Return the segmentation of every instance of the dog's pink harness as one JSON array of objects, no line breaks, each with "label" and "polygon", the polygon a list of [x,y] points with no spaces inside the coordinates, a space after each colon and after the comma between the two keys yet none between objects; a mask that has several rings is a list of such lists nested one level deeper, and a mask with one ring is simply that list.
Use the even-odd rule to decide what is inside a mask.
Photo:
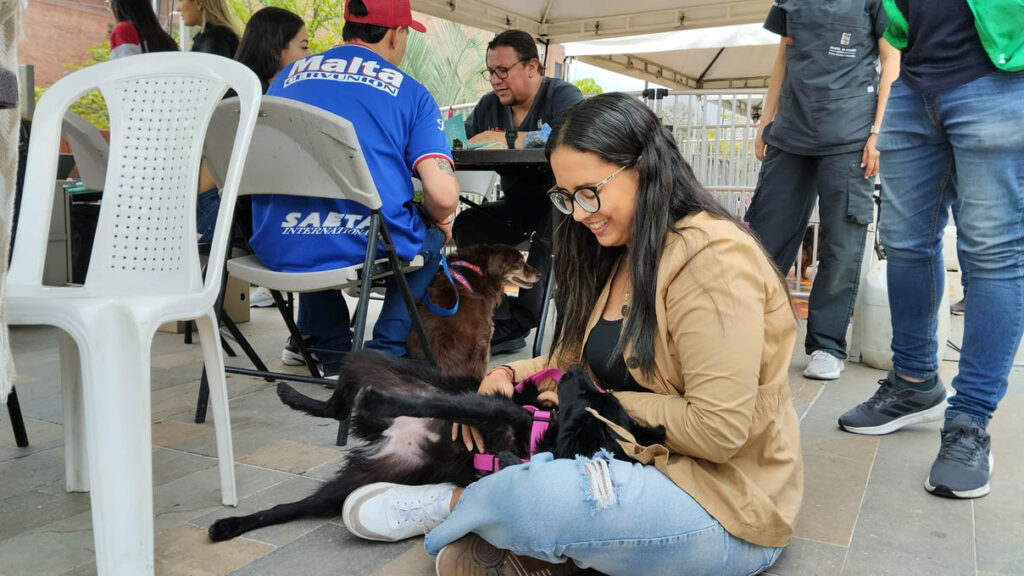
[{"label": "dog's pink harness", "polygon": [[[533,420],[531,429],[529,455],[534,456],[537,446],[550,426],[551,416],[551,411],[542,410],[534,406],[528,405],[522,408],[531,413]],[[557,383],[565,375],[563,371],[551,368],[539,371],[515,385],[515,391],[521,393],[527,383],[536,386],[538,382],[542,382],[549,377]],[[498,457],[491,453],[478,453],[473,456],[473,465],[481,475],[486,475],[498,470]],[[528,459],[521,459],[525,463]]]}]

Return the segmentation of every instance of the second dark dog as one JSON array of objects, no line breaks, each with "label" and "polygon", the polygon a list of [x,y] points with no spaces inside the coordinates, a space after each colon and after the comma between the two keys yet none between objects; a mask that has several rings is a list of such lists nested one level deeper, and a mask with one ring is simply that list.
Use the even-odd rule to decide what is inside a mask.
[{"label": "second dark dog", "polygon": [[[526,386],[518,398],[479,395],[475,391],[480,381],[469,377],[447,376],[422,361],[399,358],[369,350],[351,353],[344,363],[339,382],[331,398],[322,402],[301,394],[285,383],[278,384],[278,394],[285,404],[314,416],[341,419],[351,415],[351,434],[367,443],[350,450],[341,471],[314,494],[296,502],[283,504],[253,514],[217,520],[208,530],[212,541],[228,540],[251,530],[309,516],[329,517],[338,515],[349,492],[361,486],[382,481],[412,485],[451,482],[464,487],[478,478],[472,456],[461,442],[451,442],[450,434],[453,421],[478,427],[488,450],[497,455],[502,464],[518,463],[528,457],[533,419],[520,405],[537,402],[536,388]],[[645,428],[634,423],[613,395],[599,391],[581,367],[574,365],[558,383],[559,407],[552,414],[550,425],[536,447],[536,451],[552,451],[556,457],[590,456],[604,448],[624,458],[611,430],[585,410],[589,407],[630,431],[640,443],[646,445],[663,442],[664,428]]]},{"label": "second dark dog", "polygon": [[[454,315],[445,316],[434,313],[422,301],[418,305],[418,311],[439,369],[443,374],[471,376],[481,381],[485,373],[490,355],[490,343],[493,330],[492,317],[494,310],[500,303],[506,284],[528,289],[537,281],[538,275],[515,247],[499,244],[489,245],[473,245],[461,248],[449,256],[448,260],[454,280],[450,280],[443,272],[439,272],[427,289],[427,298],[439,308],[450,309],[458,302],[458,308]],[[425,358],[416,331],[411,331],[407,343],[409,357]]]}]

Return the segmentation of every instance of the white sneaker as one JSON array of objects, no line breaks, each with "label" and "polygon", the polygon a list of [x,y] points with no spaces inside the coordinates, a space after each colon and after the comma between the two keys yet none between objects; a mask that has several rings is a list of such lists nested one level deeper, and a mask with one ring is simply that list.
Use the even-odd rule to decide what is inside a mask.
[{"label": "white sneaker", "polygon": [[449,516],[451,496],[456,486],[452,484],[409,486],[380,482],[366,485],[351,492],[344,502],[342,514],[343,523],[352,534],[364,539],[393,542],[424,534],[438,525]]},{"label": "white sneaker", "polygon": [[845,363],[840,359],[823,350],[814,350],[811,355],[811,359],[804,371],[803,375],[808,378],[822,380],[834,380],[839,378],[841,374],[845,369]]},{"label": "white sneaker", "polygon": [[252,291],[250,295],[250,307],[267,307],[274,306],[274,300],[269,290],[265,287],[259,286]]}]

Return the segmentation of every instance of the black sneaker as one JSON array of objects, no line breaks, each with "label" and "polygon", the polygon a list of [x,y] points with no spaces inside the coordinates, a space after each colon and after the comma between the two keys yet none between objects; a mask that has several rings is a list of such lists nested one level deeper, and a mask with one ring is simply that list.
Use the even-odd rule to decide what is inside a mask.
[{"label": "black sneaker", "polygon": [[526,341],[525,337],[529,334],[530,330],[521,327],[513,321],[507,321],[505,322],[495,322],[491,343],[490,354],[494,355],[514,352],[526,347]]},{"label": "black sneaker", "polygon": [[[298,346],[293,337],[290,335],[282,351],[281,358],[283,364],[290,366],[301,366],[306,364]],[[314,337],[310,336],[305,336],[303,341],[307,348],[314,345],[316,341]],[[316,354],[311,352],[312,359],[317,363],[319,360]]]},{"label": "black sneaker", "polygon": [[[341,362],[337,363],[322,363],[318,365],[323,378],[334,381],[336,383],[339,377]],[[331,389],[335,389],[335,384],[330,384],[324,383],[324,387]]]},{"label": "black sneaker", "polygon": [[990,492],[989,479],[993,466],[993,458],[990,448],[990,436],[984,429],[978,426],[965,414],[958,414],[941,432],[941,446],[925,484],[925,489],[932,494],[952,498],[978,498],[986,495]]},{"label": "black sneaker", "polygon": [[946,406],[946,391],[940,379],[936,376],[934,386],[926,391],[898,387],[893,384],[896,375],[891,371],[886,379],[877,381],[880,387],[871,398],[843,414],[838,421],[840,428],[849,432],[868,435],[880,435],[887,434],[910,425],[943,419]]}]

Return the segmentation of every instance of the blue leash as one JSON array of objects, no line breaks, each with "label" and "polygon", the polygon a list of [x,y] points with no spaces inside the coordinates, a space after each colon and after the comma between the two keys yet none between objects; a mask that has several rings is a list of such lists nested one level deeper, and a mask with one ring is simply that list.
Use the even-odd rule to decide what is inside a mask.
[{"label": "blue leash", "polygon": [[429,311],[439,316],[448,317],[456,314],[459,306],[459,293],[454,281],[446,259],[443,253],[441,255],[441,265],[450,284],[455,293],[456,300],[454,305],[450,310],[439,306],[430,301],[428,293],[425,292],[422,300]]}]

